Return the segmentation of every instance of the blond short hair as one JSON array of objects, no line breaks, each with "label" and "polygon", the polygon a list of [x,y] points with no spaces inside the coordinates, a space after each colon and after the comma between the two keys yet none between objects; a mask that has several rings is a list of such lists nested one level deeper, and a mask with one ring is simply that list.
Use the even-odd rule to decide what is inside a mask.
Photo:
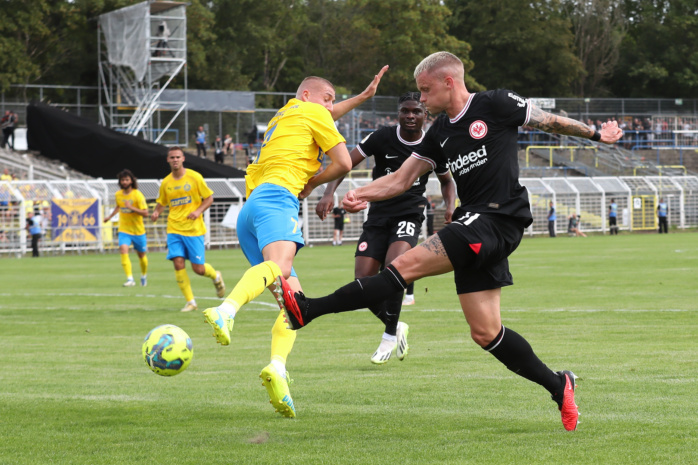
[{"label": "blond short hair", "polygon": [[309,76],[304,79],[299,86],[296,94],[296,98],[301,98],[303,90],[309,90],[313,91],[317,90],[321,86],[328,86],[334,90],[334,86],[331,82],[326,79],[320,77],[314,76]]},{"label": "blond short hair", "polygon": [[423,59],[416,67],[414,73],[414,78],[425,72],[431,73],[440,69],[456,78],[464,79],[464,67],[462,61],[455,55],[449,52],[444,51],[440,51],[432,54]]}]

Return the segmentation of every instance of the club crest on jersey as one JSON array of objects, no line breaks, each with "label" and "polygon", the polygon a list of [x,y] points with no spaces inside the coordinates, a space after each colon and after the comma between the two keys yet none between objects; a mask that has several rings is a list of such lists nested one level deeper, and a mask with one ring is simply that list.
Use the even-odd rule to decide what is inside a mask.
[{"label": "club crest on jersey", "polygon": [[482,139],[487,134],[488,130],[486,123],[480,120],[477,120],[470,124],[469,130],[470,136],[474,139]]},{"label": "club crest on jersey", "polygon": [[358,250],[362,252],[366,250],[368,246],[367,242],[365,241],[363,242],[361,242],[358,247]]}]

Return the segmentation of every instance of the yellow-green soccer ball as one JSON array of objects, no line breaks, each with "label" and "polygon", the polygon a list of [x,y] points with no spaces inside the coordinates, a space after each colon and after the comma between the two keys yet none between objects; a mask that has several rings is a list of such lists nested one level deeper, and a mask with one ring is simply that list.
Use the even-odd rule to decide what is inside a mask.
[{"label": "yellow-green soccer ball", "polygon": [[145,338],[142,348],[142,354],[145,362],[154,373],[164,376],[173,376],[179,374],[187,368],[193,357],[193,345],[191,339],[184,330],[174,325],[166,324],[157,327],[150,331]]}]

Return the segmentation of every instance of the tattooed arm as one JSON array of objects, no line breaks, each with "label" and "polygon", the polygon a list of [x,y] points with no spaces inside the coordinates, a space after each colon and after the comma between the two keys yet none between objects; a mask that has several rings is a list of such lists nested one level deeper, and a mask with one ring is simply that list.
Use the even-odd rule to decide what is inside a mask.
[{"label": "tattooed arm", "polygon": [[[531,113],[527,126],[533,127],[546,132],[579,137],[590,139],[594,136],[595,131],[585,124],[576,120],[546,112],[535,106],[531,104]],[[621,138],[623,133],[614,120],[603,124],[601,130],[599,131],[600,137],[599,141],[608,144],[612,144]]]}]

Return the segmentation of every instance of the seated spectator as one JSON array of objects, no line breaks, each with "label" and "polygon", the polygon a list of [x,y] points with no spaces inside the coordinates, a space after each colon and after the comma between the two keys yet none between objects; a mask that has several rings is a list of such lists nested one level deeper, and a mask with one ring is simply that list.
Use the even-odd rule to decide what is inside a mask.
[{"label": "seated spectator", "polygon": [[224,149],[224,153],[227,155],[234,155],[235,153],[235,145],[230,135],[231,134],[226,134],[226,135],[223,141]]},{"label": "seated spectator", "polygon": [[587,237],[585,233],[581,232],[579,228],[580,219],[580,215],[577,215],[573,212],[568,218],[569,222],[568,223],[568,233],[576,237],[578,236]]}]

